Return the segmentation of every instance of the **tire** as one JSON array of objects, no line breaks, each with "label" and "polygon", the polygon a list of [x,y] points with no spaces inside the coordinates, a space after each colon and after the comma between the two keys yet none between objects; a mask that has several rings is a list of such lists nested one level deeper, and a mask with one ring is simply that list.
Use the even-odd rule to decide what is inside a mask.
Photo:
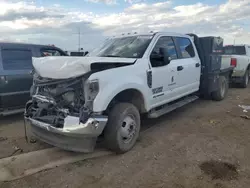
[{"label": "tire", "polygon": [[212,96],[211,94],[213,100],[218,101],[220,101],[224,99],[227,94],[229,86],[228,81],[225,76],[220,76],[219,79],[219,89],[216,91],[212,92]]},{"label": "tire", "polygon": [[133,104],[127,103],[117,103],[110,112],[108,116],[108,120],[107,125],[104,131],[104,134],[105,144],[108,149],[118,154],[127,152],[133,148],[139,136],[140,130],[140,114],[138,110]]},{"label": "tire", "polygon": [[249,69],[247,69],[244,76],[243,75],[243,80],[241,84],[240,84],[242,88],[247,88],[249,81]]}]

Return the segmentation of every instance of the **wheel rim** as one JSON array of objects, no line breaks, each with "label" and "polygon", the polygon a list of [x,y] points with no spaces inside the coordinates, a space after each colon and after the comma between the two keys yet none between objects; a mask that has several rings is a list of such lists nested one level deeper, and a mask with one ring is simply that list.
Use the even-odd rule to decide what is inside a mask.
[{"label": "wheel rim", "polygon": [[224,96],[225,94],[226,84],[224,80],[221,85],[221,96]]},{"label": "wheel rim", "polygon": [[132,141],[136,132],[137,127],[136,124],[135,117],[132,115],[127,115],[124,119],[122,123],[122,125],[120,129],[120,134],[121,138],[124,143],[128,143]]}]

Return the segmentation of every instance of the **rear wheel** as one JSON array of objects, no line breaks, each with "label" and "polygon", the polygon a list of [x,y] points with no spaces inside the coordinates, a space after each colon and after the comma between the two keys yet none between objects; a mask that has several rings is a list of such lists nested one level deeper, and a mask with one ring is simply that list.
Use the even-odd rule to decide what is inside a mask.
[{"label": "rear wheel", "polygon": [[108,118],[108,122],[104,132],[104,136],[106,147],[111,150],[117,153],[124,153],[132,149],[136,142],[139,136],[140,128],[140,115],[138,110],[133,104],[127,103],[117,103],[110,112]]},{"label": "rear wheel", "polygon": [[249,83],[249,69],[247,69],[243,78],[241,85],[242,88],[247,88],[247,87]]},{"label": "rear wheel", "polygon": [[224,99],[227,94],[228,90],[228,81],[225,76],[220,76],[219,79],[219,89],[216,91],[212,92],[212,99],[218,101],[220,101]]}]

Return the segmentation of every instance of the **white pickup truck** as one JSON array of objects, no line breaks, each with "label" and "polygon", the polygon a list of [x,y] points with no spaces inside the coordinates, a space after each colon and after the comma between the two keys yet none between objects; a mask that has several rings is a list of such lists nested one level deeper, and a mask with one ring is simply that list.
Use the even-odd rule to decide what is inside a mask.
[{"label": "white pickup truck", "polygon": [[230,66],[231,66],[235,67],[232,76],[232,82],[236,83],[241,85],[241,87],[245,88],[247,87],[249,82],[250,56],[250,46],[246,45],[228,45],[224,47],[224,54],[222,57],[222,68],[226,68]]},{"label": "white pickup truck", "polygon": [[148,114],[148,118],[156,118],[195,100],[200,96],[208,96],[217,101],[221,100],[226,96],[228,88],[228,81],[233,68],[221,69],[220,64],[223,45],[223,40],[219,37],[206,37],[200,38],[193,34],[185,35],[173,33],[148,33],[130,35],[113,38],[104,43],[102,47],[84,57],[49,57],[33,59],[34,75],[34,81],[31,91],[32,99],[26,104],[25,113],[25,118],[32,131],[33,135],[43,141],[67,150],[82,152],[93,152],[98,137],[103,137],[107,147],[117,153],[123,153],[128,151],[134,146],[139,134],[141,125],[140,114]]}]

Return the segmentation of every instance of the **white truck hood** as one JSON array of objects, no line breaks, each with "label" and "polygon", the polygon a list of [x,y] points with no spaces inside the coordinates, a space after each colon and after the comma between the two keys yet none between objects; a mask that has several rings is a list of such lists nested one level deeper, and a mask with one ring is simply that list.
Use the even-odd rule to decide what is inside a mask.
[{"label": "white truck hood", "polygon": [[32,58],[33,62],[33,66],[35,70],[41,77],[55,79],[65,79],[79,76],[83,75],[88,72],[91,71],[91,64],[94,63],[126,63],[130,64],[134,63],[136,59],[132,58],[125,58],[103,57],[80,57],[62,56],[59,56],[55,57],[48,57]]}]

